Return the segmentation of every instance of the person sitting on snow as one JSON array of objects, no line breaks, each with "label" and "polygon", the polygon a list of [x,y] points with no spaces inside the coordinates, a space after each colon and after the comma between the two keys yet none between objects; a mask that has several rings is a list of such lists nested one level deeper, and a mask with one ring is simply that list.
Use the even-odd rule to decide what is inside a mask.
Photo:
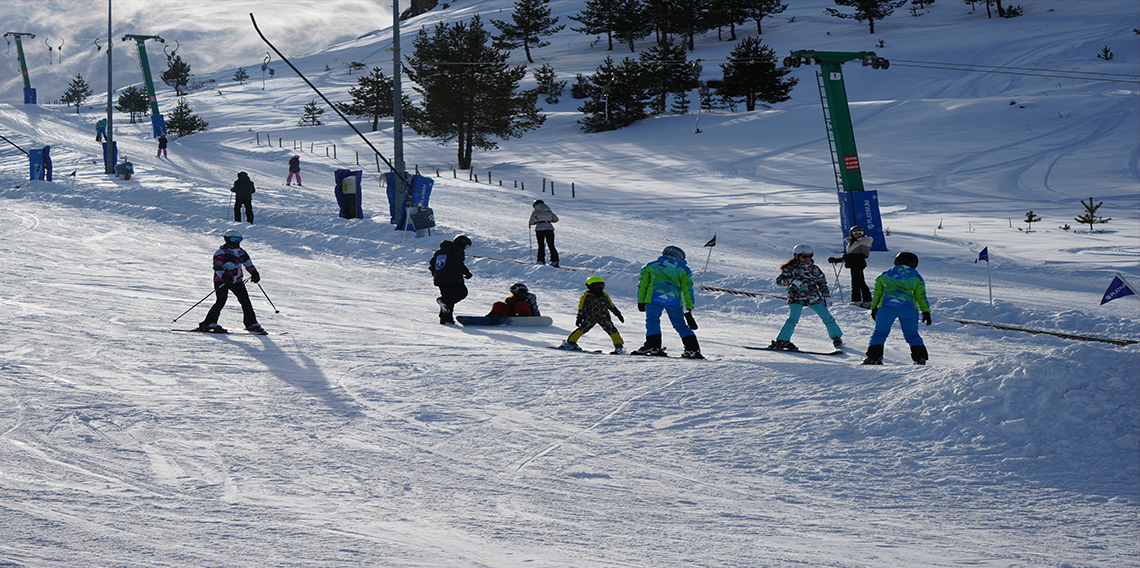
[{"label": "person sitting on snow", "polygon": [[538,306],[536,296],[530,292],[525,284],[520,282],[511,285],[510,290],[511,294],[501,302],[495,302],[486,317],[536,317],[541,315]]}]

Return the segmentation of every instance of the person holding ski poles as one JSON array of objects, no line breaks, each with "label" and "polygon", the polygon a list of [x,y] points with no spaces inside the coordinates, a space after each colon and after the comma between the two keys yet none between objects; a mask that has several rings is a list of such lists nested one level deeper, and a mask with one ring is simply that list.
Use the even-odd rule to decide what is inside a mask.
[{"label": "person holding ski poles", "polygon": [[433,276],[433,281],[440,291],[440,296],[435,300],[440,308],[439,316],[441,324],[454,324],[453,311],[456,304],[466,298],[468,293],[464,280],[472,277],[471,273],[464,264],[465,250],[471,246],[472,242],[466,235],[459,235],[452,241],[443,241],[429,262],[429,270]]},{"label": "person holding ski poles", "polygon": [[158,148],[157,157],[167,157],[167,149],[168,143],[167,138],[165,133],[161,133],[159,137],[158,142]]},{"label": "person holding ski poles", "polygon": [[841,258],[829,257],[828,261],[833,264],[843,263],[851,272],[851,284],[852,304],[865,309],[871,309],[872,295],[865,281],[863,272],[866,267],[873,243],[873,238],[865,234],[865,230],[862,226],[856,225],[851,227],[849,236],[844,239],[845,253]]},{"label": "person holding ski poles", "polygon": [[242,236],[239,230],[231,229],[225,232],[223,245],[213,254],[214,281],[216,301],[198,327],[198,331],[214,333],[228,333],[217,322],[221,312],[227,301],[228,295],[232,292],[242,306],[245,329],[253,333],[263,334],[264,331],[258,322],[244,282],[243,268],[249,271],[251,282],[256,283],[260,282],[260,275],[249,256],[240,246]]},{"label": "person holding ski poles", "polygon": [[681,338],[685,349],[680,357],[694,359],[703,359],[697,338],[693,330],[697,326],[691,314],[693,307],[693,288],[692,273],[685,261],[685,252],[677,246],[666,246],[658,259],[645,265],[641,270],[639,278],[638,310],[646,313],[646,340],[642,347],[633,351],[631,355],[668,356],[662,346],[661,316],[665,313]]},{"label": "person holding ski poles", "polygon": [[827,309],[827,304],[830,298],[830,292],[824,272],[813,262],[814,252],[810,245],[800,244],[793,248],[793,258],[781,266],[781,273],[776,279],[777,285],[787,286],[787,298],[789,305],[789,315],[782,327],[776,340],[772,341],[767,349],[786,351],[798,351],[797,347],[790,341],[805,306],[811,308],[823,321],[836,349],[842,345],[842,333],[834,318]]},{"label": "person holding ski poles", "polygon": [[605,282],[601,276],[592,276],[587,279],[586,284],[587,291],[580,298],[576,323],[577,327],[559,348],[569,350],[582,351],[576,342],[596,325],[600,325],[612,340],[614,349],[610,354],[624,354],[624,341],[610,318],[611,312],[624,324],[624,318],[608,294],[604,292]]},{"label": "person holding ski poles", "polygon": [[885,341],[896,319],[900,322],[905,339],[910,346],[912,361],[917,365],[925,365],[930,356],[918,331],[919,319],[928,326],[933,323],[926,295],[925,281],[917,271],[918,256],[910,252],[901,252],[896,256],[893,268],[884,272],[877,278],[871,312],[875,327],[863,364],[870,365],[882,365]]},{"label": "person holding ski poles", "polygon": [[243,171],[238,173],[238,177],[230,191],[235,194],[234,211],[234,222],[241,222],[241,207],[245,207],[246,218],[249,223],[253,225],[254,217],[252,207],[252,196],[256,190],[252,181],[246,172]]},{"label": "person holding ski poles", "polygon": [[559,267],[559,257],[554,245],[554,228],[553,224],[559,221],[557,216],[541,199],[533,202],[533,210],[529,220],[529,226],[534,226],[538,245],[537,264],[545,264],[545,249],[548,244],[550,251],[550,264],[554,267]]},{"label": "person holding ski poles", "polygon": [[286,185],[290,186],[293,178],[296,177],[297,185],[302,186],[300,171],[300,155],[293,155],[288,163],[288,172]]}]

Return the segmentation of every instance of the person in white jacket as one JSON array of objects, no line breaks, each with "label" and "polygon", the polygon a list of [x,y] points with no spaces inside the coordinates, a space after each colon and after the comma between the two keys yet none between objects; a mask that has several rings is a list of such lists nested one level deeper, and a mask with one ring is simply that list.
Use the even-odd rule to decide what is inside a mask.
[{"label": "person in white jacket", "polygon": [[851,284],[852,304],[866,309],[870,309],[873,298],[870,290],[865,281],[863,272],[866,267],[873,243],[873,238],[865,234],[865,229],[861,226],[855,225],[851,227],[849,236],[844,239],[845,252],[842,258],[831,257],[827,260],[833,264],[842,263],[851,271]]},{"label": "person in white jacket", "polygon": [[549,246],[550,252],[550,265],[559,268],[559,256],[554,244],[554,223],[558,222],[558,216],[540,199],[533,202],[533,211],[529,220],[529,226],[535,226],[537,242],[538,241],[537,264],[545,264],[546,257],[545,252],[546,247]]}]

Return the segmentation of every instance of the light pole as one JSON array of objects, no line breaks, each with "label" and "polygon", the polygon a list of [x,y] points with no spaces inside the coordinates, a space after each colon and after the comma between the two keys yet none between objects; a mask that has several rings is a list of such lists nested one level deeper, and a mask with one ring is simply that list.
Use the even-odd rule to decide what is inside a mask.
[{"label": "light pole", "polygon": [[106,141],[104,148],[104,154],[105,174],[114,174],[114,164],[113,117],[112,50],[113,50],[112,27],[112,0],[108,0],[108,21],[107,32],[108,36],[107,73],[107,118]]}]

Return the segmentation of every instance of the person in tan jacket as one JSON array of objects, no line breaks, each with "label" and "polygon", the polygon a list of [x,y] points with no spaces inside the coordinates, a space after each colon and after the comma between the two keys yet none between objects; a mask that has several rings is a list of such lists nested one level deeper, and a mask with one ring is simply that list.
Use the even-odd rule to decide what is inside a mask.
[{"label": "person in tan jacket", "polygon": [[872,294],[865,280],[863,272],[867,265],[866,261],[870,254],[873,243],[873,238],[865,234],[865,230],[862,226],[856,225],[850,229],[850,235],[844,239],[845,252],[842,258],[829,257],[828,261],[833,264],[842,263],[851,273],[852,304],[870,310],[872,299]]},{"label": "person in tan jacket", "polygon": [[537,264],[545,264],[545,249],[548,245],[550,249],[550,264],[554,267],[559,267],[559,257],[554,245],[554,228],[553,223],[557,223],[559,219],[541,199],[533,202],[533,211],[529,220],[529,226],[534,226],[536,230],[536,236],[538,244]]}]

